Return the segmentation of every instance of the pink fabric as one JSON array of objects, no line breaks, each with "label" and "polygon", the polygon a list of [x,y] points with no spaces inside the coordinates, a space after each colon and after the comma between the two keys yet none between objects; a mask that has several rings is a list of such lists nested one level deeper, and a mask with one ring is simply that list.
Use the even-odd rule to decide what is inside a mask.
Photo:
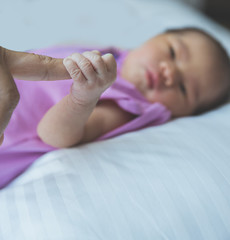
[{"label": "pink fabric", "polygon": [[108,89],[103,93],[100,99],[103,100],[108,99],[113,100],[123,109],[137,116],[136,118],[129,122],[117,128],[98,138],[98,140],[103,140],[109,138],[128,132],[140,129],[149,126],[153,126],[158,125],[164,123],[170,119],[171,115],[170,111],[166,109],[166,107],[159,103],[155,103],[153,104],[148,102],[137,90],[134,85],[124,80],[120,77],[120,73],[121,65],[127,53],[128,52],[123,52],[120,56],[118,63],[118,75],[116,80],[114,84]]},{"label": "pink fabric", "polygon": [[[56,149],[42,142],[37,135],[36,128],[40,120],[47,110],[69,93],[72,80],[65,80],[45,82],[36,82],[24,81],[15,79],[16,84],[20,93],[20,101],[12,116],[11,120],[5,132],[4,144],[0,148],[0,188],[2,188],[11,182],[15,178],[26,170],[37,158],[50,151]],[[168,121],[170,117],[170,112],[162,105],[158,103],[154,104],[148,103],[135,88],[133,85],[120,78],[119,71],[123,60],[127,52],[112,48],[102,50],[103,53],[112,52],[117,60],[118,66],[118,77],[116,81],[101,97],[101,99],[113,99],[119,106],[128,111],[137,115],[136,119],[102,136],[98,140],[109,138],[124,133],[152,125],[157,125]],[[82,52],[87,49],[74,46],[63,47],[62,46],[39,50],[33,52],[59,58],[63,58],[74,52]]]}]

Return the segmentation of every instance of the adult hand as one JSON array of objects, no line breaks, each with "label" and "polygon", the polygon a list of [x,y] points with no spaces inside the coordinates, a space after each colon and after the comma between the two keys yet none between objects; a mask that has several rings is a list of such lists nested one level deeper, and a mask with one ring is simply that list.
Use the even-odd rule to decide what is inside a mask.
[{"label": "adult hand", "polygon": [[69,74],[63,64],[63,59],[51,58],[51,57],[29,53],[13,51],[0,47],[0,145],[2,144],[4,136],[4,131],[8,124],[12,114],[19,101],[20,97],[15,83],[13,77],[18,79],[38,81],[39,80],[56,80],[67,79],[71,78]]}]

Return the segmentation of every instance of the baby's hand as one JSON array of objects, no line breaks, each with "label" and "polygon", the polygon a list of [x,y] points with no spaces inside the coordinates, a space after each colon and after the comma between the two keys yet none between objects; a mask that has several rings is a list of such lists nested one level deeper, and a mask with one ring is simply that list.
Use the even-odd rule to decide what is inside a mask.
[{"label": "baby's hand", "polygon": [[75,53],[68,57],[62,61],[73,80],[73,84],[70,93],[74,102],[81,105],[86,106],[89,104],[97,102],[103,92],[115,81],[116,77],[116,62],[112,54],[105,54],[102,57],[98,51],[90,51],[92,52],[87,51],[82,54]]}]

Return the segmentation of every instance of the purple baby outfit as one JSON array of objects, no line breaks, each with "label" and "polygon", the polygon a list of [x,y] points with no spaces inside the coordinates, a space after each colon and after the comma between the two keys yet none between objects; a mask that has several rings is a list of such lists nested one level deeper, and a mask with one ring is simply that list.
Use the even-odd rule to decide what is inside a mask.
[{"label": "purple baby outfit", "polygon": [[[32,81],[24,81],[15,79],[20,95],[20,101],[13,114],[9,124],[5,132],[5,138],[3,144],[0,148],[0,189],[7,185],[15,178],[26,170],[37,158],[50,151],[56,149],[42,142],[37,135],[36,129],[37,125],[47,110],[68,94],[73,80],[45,81],[34,82]],[[109,52],[113,53],[118,65],[118,77],[114,84],[102,94],[100,100],[110,99],[114,101],[123,109],[138,116],[135,119],[100,137],[96,140],[103,140],[127,132],[143,128],[147,126],[159,125],[169,120],[171,114],[162,104],[158,103],[152,104],[146,101],[142,95],[138,92],[132,84],[122,79],[119,74],[122,63],[127,53],[114,48],[101,50],[102,54]],[[39,50],[33,52],[58,58],[63,58],[75,52],[82,52],[89,49],[74,46],[62,46]]]}]

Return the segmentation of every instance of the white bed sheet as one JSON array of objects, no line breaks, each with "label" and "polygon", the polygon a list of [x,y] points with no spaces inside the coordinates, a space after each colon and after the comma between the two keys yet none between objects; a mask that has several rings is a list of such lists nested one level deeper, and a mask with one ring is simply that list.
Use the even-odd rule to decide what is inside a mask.
[{"label": "white bed sheet", "polygon": [[[230,114],[230,105],[228,104],[218,109],[197,117],[190,117],[182,118],[161,126],[150,128],[120,136],[106,141],[88,144],[77,148],[61,150],[49,153],[41,158],[24,174],[6,188],[0,191],[0,240],[6,240],[16,239],[23,240],[31,239],[48,240],[78,240],[118,240],[162,239],[175,240],[230,240],[230,140],[229,136],[230,128],[229,118]],[[88,33],[80,37],[80,42],[88,42],[93,41],[102,45],[113,44],[124,47],[134,47],[152,35],[168,27],[191,25],[202,26],[216,35],[230,51],[230,33],[202,16],[197,12],[173,1],[110,1],[102,1],[90,1],[94,8],[84,12],[81,16],[87,16],[89,23],[89,29],[94,29],[92,36]],[[117,15],[112,28],[106,28],[105,17]],[[28,4],[35,4],[41,8],[45,1],[35,1]],[[94,10],[98,4],[105,7],[102,12]],[[81,9],[85,9],[90,0],[86,0]],[[54,38],[48,39],[48,44],[55,42]],[[68,39],[75,40],[69,31]],[[72,10],[68,5],[63,12]],[[78,16],[70,26],[72,30]],[[44,44],[35,41],[34,46]],[[96,25],[92,24],[92,19],[96,19]],[[62,40],[56,31],[58,41]],[[100,22],[105,28],[99,28]],[[69,0],[64,2],[73,4]],[[66,17],[62,21],[67,22]]]}]

